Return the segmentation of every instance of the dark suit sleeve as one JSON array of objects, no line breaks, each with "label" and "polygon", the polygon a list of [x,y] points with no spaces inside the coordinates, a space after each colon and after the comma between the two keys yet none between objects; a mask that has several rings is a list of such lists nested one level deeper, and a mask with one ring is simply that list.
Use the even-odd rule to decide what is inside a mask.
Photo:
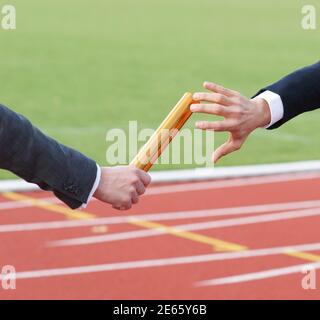
[{"label": "dark suit sleeve", "polygon": [[305,67],[294,72],[283,78],[277,82],[266,87],[259,91],[256,95],[257,95],[267,90],[271,91],[280,95],[284,106],[284,114],[283,119],[279,121],[269,128],[270,129],[276,128],[298,115],[308,111],[311,111],[320,107],[320,62],[319,62],[312,65]]},{"label": "dark suit sleeve", "polygon": [[0,105],[0,168],[8,170],[29,182],[37,184],[41,189],[54,191],[52,192],[70,207],[74,209],[79,207],[86,202],[90,193],[96,178],[97,170],[96,163],[77,151],[60,144],[53,139],[47,136],[34,126],[24,117],[17,114],[3,105]]}]

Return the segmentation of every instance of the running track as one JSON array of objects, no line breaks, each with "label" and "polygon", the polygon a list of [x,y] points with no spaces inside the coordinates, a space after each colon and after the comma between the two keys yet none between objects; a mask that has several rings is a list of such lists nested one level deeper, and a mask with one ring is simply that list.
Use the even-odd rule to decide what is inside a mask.
[{"label": "running track", "polygon": [[[17,272],[16,290],[3,290],[0,284],[0,299],[271,299],[320,299],[320,221],[320,173],[301,174],[261,177],[152,186],[132,210],[120,213],[97,201],[93,201],[84,211],[70,211],[46,192],[14,193],[4,193],[0,195],[0,269],[5,265],[13,265]],[[303,289],[301,283],[305,275],[302,271],[305,266],[312,266],[319,275],[315,290]]]}]

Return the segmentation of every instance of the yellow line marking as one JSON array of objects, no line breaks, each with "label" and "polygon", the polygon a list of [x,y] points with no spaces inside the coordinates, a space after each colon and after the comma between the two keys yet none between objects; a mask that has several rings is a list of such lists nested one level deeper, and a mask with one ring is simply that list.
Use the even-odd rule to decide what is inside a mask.
[{"label": "yellow line marking", "polygon": [[62,214],[69,219],[87,220],[97,217],[93,214],[82,211],[75,211],[68,208],[57,205],[44,201],[40,199],[36,199],[31,197],[16,193],[12,192],[8,192],[1,194],[8,199],[16,201],[25,201],[31,204],[35,207],[37,207],[45,209],[49,211],[51,211]]},{"label": "yellow line marking", "polygon": [[158,223],[135,219],[131,219],[130,223],[135,225],[150,229],[158,229],[175,236],[191,240],[197,242],[207,244],[212,246],[215,251],[240,251],[247,250],[247,247],[240,245],[228,242],[214,238],[199,234],[192,232],[185,231],[177,228],[168,226]]},{"label": "yellow line marking", "polygon": [[294,251],[292,252],[287,252],[284,254],[294,257],[299,258],[304,260],[311,261],[315,262],[320,261],[320,255],[315,254],[306,252],[298,252]]},{"label": "yellow line marking", "polygon": [[[150,221],[146,221],[135,219],[131,219],[128,223],[150,229],[159,229],[169,234],[197,242],[211,245],[216,251],[240,251],[247,250],[250,248],[237,244],[228,242],[218,239],[195,233],[179,229]],[[36,207],[42,208],[52,212],[61,213],[69,219],[78,219],[87,220],[96,218],[96,215],[86,212],[80,211],[76,211],[38,199],[12,192],[6,192],[1,194],[8,199],[16,201],[24,201],[31,204]],[[304,260],[311,261],[320,261],[320,255],[304,252],[292,251],[294,252],[285,252],[283,254]]]},{"label": "yellow line marking", "polygon": [[[248,249],[243,246],[236,244],[213,238],[203,235],[192,232],[185,231],[177,229],[176,228],[148,221],[136,220],[131,219],[128,223],[139,226],[149,229],[161,229],[166,233],[197,242],[207,244],[212,246],[214,250],[219,251],[240,251]],[[65,216],[70,219],[80,219],[85,220],[92,219],[96,217],[95,215],[87,212],[80,211],[76,211],[57,205],[49,203],[40,199],[37,199],[17,193],[11,192],[1,194],[5,197],[11,200],[20,201],[25,201],[32,204],[33,206],[42,208],[54,212],[61,213]],[[103,231],[99,228],[97,229],[93,228],[92,231],[95,232],[106,232],[105,228]]]}]

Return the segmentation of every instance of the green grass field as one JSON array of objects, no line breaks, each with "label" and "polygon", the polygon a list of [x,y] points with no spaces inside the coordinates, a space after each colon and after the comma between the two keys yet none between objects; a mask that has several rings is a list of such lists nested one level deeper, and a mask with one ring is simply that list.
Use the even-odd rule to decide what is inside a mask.
[{"label": "green grass field", "polygon": [[[249,96],[255,93],[258,89],[294,69],[319,60],[320,30],[306,31],[301,28],[301,7],[305,4],[314,4],[320,12],[320,4],[314,0],[303,1],[295,0],[196,0],[64,0],[0,0],[0,7],[8,3],[15,4],[17,11],[17,31],[0,31],[0,75],[1,79],[0,101],[26,116],[46,133],[94,158],[101,164],[106,164],[105,153],[107,146],[105,139],[107,130],[115,127],[126,128],[129,120],[138,120],[142,127],[156,128],[180,96],[186,91],[200,91],[203,80],[211,80],[240,91]],[[258,130],[241,151],[222,160],[219,165],[236,165],[312,159],[319,159],[320,132],[318,128],[320,121],[320,112],[316,111],[300,117],[276,131]],[[196,116],[187,124],[192,127],[196,119],[211,119],[207,116]],[[216,145],[221,144],[226,136],[216,134]],[[0,172],[0,178],[12,177],[10,173]],[[158,165],[157,169],[170,168]]]}]

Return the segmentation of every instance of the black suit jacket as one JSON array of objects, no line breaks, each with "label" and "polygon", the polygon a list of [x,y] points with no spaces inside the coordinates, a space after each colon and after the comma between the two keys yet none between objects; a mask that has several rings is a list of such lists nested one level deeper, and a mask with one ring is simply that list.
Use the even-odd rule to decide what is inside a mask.
[{"label": "black suit jacket", "polygon": [[74,209],[79,207],[86,202],[94,183],[96,177],[97,171],[96,163],[82,154],[57,142],[44,134],[36,128],[24,117],[17,114],[3,105],[0,105],[0,168],[8,170],[29,182],[37,184],[41,189],[53,191],[55,195],[69,206]]},{"label": "black suit jacket", "polygon": [[264,88],[257,93],[257,95],[264,91],[269,90],[280,95],[284,106],[284,115],[283,119],[279,121],[269,128],[270,129],[276,128],[298,115],[308,111],[316,109],[320,107],[320,62],[314,64],[296,71],[283,78],[277,82]]}]

